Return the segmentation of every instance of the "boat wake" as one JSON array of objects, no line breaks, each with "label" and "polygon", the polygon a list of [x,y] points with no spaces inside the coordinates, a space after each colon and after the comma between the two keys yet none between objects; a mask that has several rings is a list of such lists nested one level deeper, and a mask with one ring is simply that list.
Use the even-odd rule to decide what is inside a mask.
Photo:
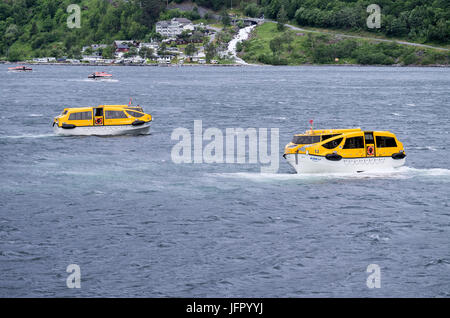
[{"label": "boat wake", "polygon": [[0,139],[14,139],[31,138],[42,138],[55,137],[55,134],[24,134],[24,135],[6,136],[1,136],[0,134]]},{"label": "boat wake", "polygon": [[210,175],[226,178],[247,179],[257,182],[303,180],[308,181],[312,181],[344,179],[372,179],[376,178],[381,179],[400,179],[423,178],[438,178],[446,181],[450,181],[450,169],[439,168],[421,169],[403,166],[403,167],[390,170],[364,172],[360,173],[316,173],[312,174],[280,173],[250,173],[246,172],[230,173],[215,173]]},{"label": "boat wake", "polygon": [[[408,147],[408,149],[417,150],[433,151],[437,151],[438,149],[437,147],[431,146],[418,146],[416,147]],[[442,149],[444,148],[439,148]]]},{"label": "boat wake", "polygon": [[120,81],[118,79],[102,78],[90,79],[86,78],[88,79],[72,79],[68,81],[85,82],[92,82],[90,83],[99,82],[105,82],[116,83]]}]

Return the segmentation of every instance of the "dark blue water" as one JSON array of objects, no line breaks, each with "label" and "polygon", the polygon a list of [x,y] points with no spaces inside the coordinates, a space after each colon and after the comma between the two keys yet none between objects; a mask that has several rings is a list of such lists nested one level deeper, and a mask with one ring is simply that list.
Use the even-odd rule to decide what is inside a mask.
[{"label": "dark blue water", "polygon": [[[353,296],[359,297],[400,296],[450,297],[450,225],[449,188],[450,68],[313,67],[188,67],[174,68],[35,66],[33,73],[8,73],[4,64],[0,69],[0,172],[0,296],[41,296],[258,297]],[[407,154],[407,165],[394,173],[337,176],[297,176],[282,158],[283,148],[294,133],[303,132],[312,117],[317,128],[361,127],[365,129],[390,130],[404,143]],[[176,127],[192,129],[194,120],[203,120],[203,127],[280,128],[280,167],[277,174],[260,173],[260,164],[173,164],[170,153],[176,142],[169,137]],[[113,137],[55,137],[52,133],[50,122],[65,107],[128,103],[130,97],[155,117],[150,135]],[[77,263],[81,269],[81,290],[66,287],[66,266]],[[381,289],[368,289],[366,268],[371,263],[381,267]],[[87,81],[88,73],[104,70],[113,73],[114,81]]]}]

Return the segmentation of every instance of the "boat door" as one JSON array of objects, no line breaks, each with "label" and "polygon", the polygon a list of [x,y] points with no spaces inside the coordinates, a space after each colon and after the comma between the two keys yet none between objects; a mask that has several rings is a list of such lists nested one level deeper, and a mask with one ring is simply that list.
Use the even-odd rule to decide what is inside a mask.
[{"label": "boat door", "polygon": [[94,126],[104,125],[104,116],[103,107],[96,107],[98,108],[94,108]]},{"label": "boat door", "polygon": [[364,132],[365,139],[366,157],[372,157],[376,156],[375,149],[375,144],[374,139],[373,132]]}]

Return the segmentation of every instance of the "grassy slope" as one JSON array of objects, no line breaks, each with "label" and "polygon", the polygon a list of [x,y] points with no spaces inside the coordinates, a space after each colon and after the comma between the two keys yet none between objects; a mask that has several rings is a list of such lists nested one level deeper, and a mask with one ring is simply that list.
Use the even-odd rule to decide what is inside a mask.
[{"label": "grassy slope", "polygon": [[[434,64],[443,64],[448,65],[450,60],[450,54],[447,52],[435,51],[437,50],[409,47],[404,45],[388,44],[377,44],[367,40],[361,39],[344,40],[332,35],[320,35],[315,33],[311,33],[309,40],[306,31],[304,36],[295,35],[302,32],[287,29],[283,32],[289,32],[294,37],[290,44],[284,44],[281,50],[274,55],[270,47],[270,41],[284,34],[277,30],[276,24],[272,23],[266,23],[257,27],[252,35],[251,39],[244,43],[244,47],[241,57],[249,63],[276,64],[298,65],[304,64],[400,64],[404,65],[417,64],[427,65]],[[351,53],[344,56],[330,56],[330,58],[318,58],[319,54],[311,47],[311,37],[315,42],[316,49],[320,43],[325,49],[329,48],[332,52],[332,47],[342,41],[353,41],[355,46]],[[366,53],[381,54],[386,57],[382,63],[372,63],[361,58],[361,57],[364,48]],[[277,58],[276,62],[282,61],[280,63],[271,63],[270,59],[276,56]],[[340,58],[338,62],[333,59],[336,57]]]},{"label": "grassy slope", "polygon": [[287,22],[292,25],[306,30],[323,32],[333,34],[343,34],[355,36],[367,37],[376,39],[380,39],[398,41],[404,41],[413,43],[422,44],[439,47],[450,49],[450,44],[433,42],[419,41],[415,41],[410,39],[406,37],[401,37],[387,36],[382,33],[377,33],[369,31],[364,30],[360,30],[356,31],[349,29],[327,28],[323,28],[297,25],[299,24],[294,21]]}]

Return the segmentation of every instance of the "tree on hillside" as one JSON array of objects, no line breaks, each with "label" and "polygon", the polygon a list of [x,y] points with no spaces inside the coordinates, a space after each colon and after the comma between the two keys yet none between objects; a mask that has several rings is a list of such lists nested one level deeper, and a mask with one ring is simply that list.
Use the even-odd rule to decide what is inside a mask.
[{"label": "tree on hillside", "polygon": [[166,1],[162,0],[136,0],[139,4],[143,11],[143,19],[142,23],[148,27],[152,27],[155,22],[157,22],[159,16],[164,7]]},{"label": "tree on hillside", "polygon": [[186,46],[185,51],[185,55],[189,57],[193,56],[197,51],[197,50],[196,46],[192,43],[190,43]]},{"label": "tree on hillside", "polygon": [[225,26],[229,26],[231,22],[231,20],[227,12],[224,10],[221,14],[221,20],[223,25]]},{"label": "tree on hillside", "polygon": [[259,17],[261,12],[257,4],[255,3],[251,3],[247,5],[246,5],[244,9],[244,14],[250,17]]},{"label": "tree on hillside", "polygon": [[274,55],[282,49],[283,41],[282,37],[278,36],[274,38],[269,42],[269,45],[272,52]]},{"label": "tree on hillside", "polygon": [[123,56],[126,58],[138,55],[138,51],[136,47],[132,46],[134,47],[131,47],[129,51],[124,54]]},{"label": "tree on hillside", "polygon": [[209,43],[204,46],[205,48],[205,53],[207,62],[209,62],[213,59],[217,52],[217,48],[213,43]]},{"label": "tree on hillside", "polygon": [[162,42],[157,53],[159,56],[163,56],[167,55],[167,44],[164,42]]},{"label": "tree on hillside", "polygon": [[152,48],[146,47],[142,47],[139,51],[139,56],[141,56],[143,58],[152,58],[154,51]]},{"label": "tree on hillside", "polygon": [[113,45],[109,45],[109,46],[102,50],[102,57],[106,59],[113,59],[115,54],[115,47]]},{"label": "tree on hillside", "polygon": [[279,12],[278,11],[277,20],[277,28],[279,31],[283,31],[285,29],[285,25],[284,24],[288,22],[287,14],[285,10],[284,6],[281,6],[281,8]]}]

